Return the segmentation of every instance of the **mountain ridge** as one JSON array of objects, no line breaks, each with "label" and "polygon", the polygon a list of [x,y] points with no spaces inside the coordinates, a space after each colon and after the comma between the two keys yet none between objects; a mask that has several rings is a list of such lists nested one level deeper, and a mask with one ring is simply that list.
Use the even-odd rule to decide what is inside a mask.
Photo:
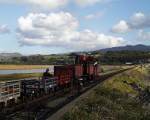
[{"label": "mountain ridge", "polygon": [[109,48],[102,49],[98,50],[101,52],[114,51],[143,51],[147,52],[150,51],[150,46],[141,44],[137,44],[139,45],[131,45],[121,46]]}]

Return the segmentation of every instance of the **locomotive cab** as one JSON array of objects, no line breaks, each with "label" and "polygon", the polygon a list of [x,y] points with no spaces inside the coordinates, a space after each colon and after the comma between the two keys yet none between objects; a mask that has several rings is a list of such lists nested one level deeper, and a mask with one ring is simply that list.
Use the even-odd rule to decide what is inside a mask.
[{"label": "locomotive cab", "polygon": [[94,81],[95,79],[96,74],[97,76],[97,71],[98,63],[95,58],[91,56],[81,55],[77,55],[75,60],[75,64],[79,64],[83,66],[83,71],[82,76],[83,80],[83,84],[89,83]]}]

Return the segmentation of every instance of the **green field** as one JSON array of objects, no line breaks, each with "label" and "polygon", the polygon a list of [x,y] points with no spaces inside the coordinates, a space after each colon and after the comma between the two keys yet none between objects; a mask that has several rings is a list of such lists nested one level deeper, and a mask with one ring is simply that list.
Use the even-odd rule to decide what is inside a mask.
[{"label": "green field", "polygon": [[11,80],[22,79],[27,78],[38,77],[42,77],[42,73],[27,73],[25,74],[16,74],[4,75],[0,75],[0,81]]},{"label": "green field", "polygon": [[[150,89],[149,91],[150,83],[150,79],[149,81],[150,76],[149,73],[150,73],[148,68],[141,68],[139,67],[134,69],[120,74],[113,77],[99,85],[92,91],[90,93],[87,97],[76,103],[76,105],[69,111],[64,115],[62,119],[65,120],[150,120],[150,107],[148,106],[150,98],[149,93],[150,95]],[[140,89],[141,91],[137,90]]]}]

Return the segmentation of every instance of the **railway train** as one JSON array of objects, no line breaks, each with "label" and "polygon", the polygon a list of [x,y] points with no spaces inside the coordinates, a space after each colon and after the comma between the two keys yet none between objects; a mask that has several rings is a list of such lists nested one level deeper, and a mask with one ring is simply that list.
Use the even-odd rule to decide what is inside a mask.
[{"label": "railway train", "polygon": [[75,63],[71,65],[66,65],[54,66],[54,73],[52,77],[50,77],[38,80],[34,79],[26,80],[21,81],[21,95],[24,96],[37,96],[41,94],[47,94],[53,91],[55,91],[66,88],[67,87],[75,87],[75,89],[79,89],[80,87],[85,85],[90,82],[97,79],[98,75],[98,69],[99,65],[98,65],[96,60],[94,57],[85,55],[76,55],[75,58]]},{"label": "railway train", "polygon": [[45,78],[41,78],[39,79],[33,78],[21,80],[18,80],[12,83],[11,81],[0,84],[2,86],[0,90],[0,103],[6,103],[14,98],[16,102],[18,98],[18,97],[22,100],[28,99],[30,97],[34,97],[43,96],[44,94],[48,94],[52,92],[54,93],[55,92],[59,90],[65,90],[63,89],[72,87],[77,90],[80,91],[80,88],[88,83],[89,83],[97,79],[99,66],[96,59],[94,57],[86,55],[76,55],[74,59],[74,64],[68,65],[66,65],[54,66],[54,73],[51,77]]}]

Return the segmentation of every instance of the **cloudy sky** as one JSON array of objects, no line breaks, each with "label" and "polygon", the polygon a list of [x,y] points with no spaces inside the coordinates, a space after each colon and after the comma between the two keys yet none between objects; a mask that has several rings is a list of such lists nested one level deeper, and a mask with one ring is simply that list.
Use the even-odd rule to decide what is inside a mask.
[{"label": "cloudy sky", "polygon": [[110,47],[126,45],[143,44],[150,45],[150,0],[0,0],[0,52],[19,52],[23,54],[48,54],[69,52],[74,51],[93,50]]}]

